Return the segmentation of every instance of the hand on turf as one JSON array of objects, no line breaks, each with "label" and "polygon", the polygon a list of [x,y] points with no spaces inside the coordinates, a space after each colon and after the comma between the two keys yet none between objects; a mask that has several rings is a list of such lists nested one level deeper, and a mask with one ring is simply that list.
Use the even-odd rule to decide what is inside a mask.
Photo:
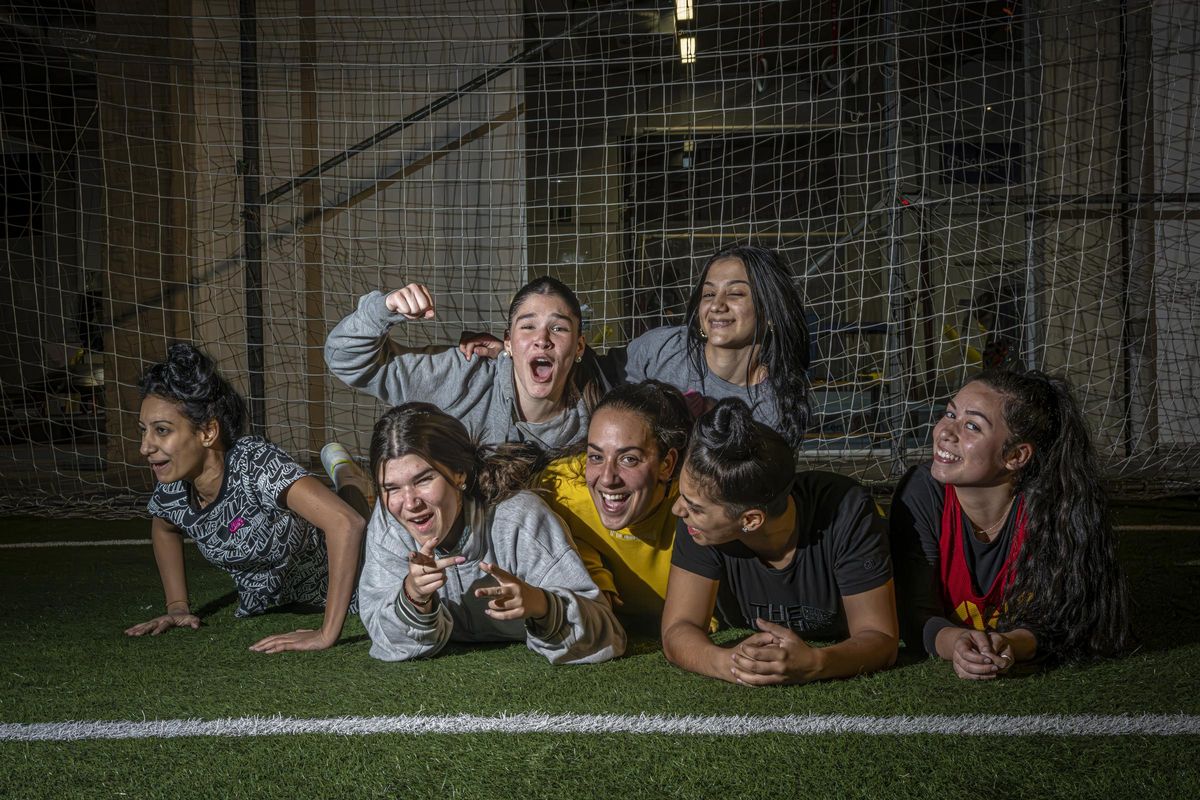
[{"label": "hand on turf", "polygon": [[502,352],[503,340],[497,338],[486,332],[464,332],[460,335],[459,348],[460,352],[469,360],[475,355],[488,358],[496,358]]},{"label": "hand on turf", "polygon": [[959,678],[970,680],[990,680],[1008,672],[1016,660],[1012,645],[1003,634],[965,629],[954,642],[952,665]]},{"label": "hand on turf", "polygon": [[476,589],[475,596],[491,598],[485,611],[492,619],[507,620],[531,618],[536,619],[544,617],[548,612],[548,602],[543,590],[532,586],[494,564],[480,561],[480,568],[498,581],[498,586]]},{"label": "hand on turf", "polygon": [[466,561],[464,556],[452,556],[439,559],[434,559],[435,540],[431,539],[417,550],[409,554],[409,571],[404,583],[404,591],[409,600],[420,606],[428,605],[446,581],[445,569],[450,566],[458,565]]},{"label": "hand on turf", "polygon": [[435,315],[433,299],[425,286],[417,283],[412,283],[387,295],[385,302],[388,309],[394,313],[402,314],[407,320],[433,319]]},{"label": "hand on turf", "polygon": [[336,636],[330,637],[320,630],[306,629],[299,629],[290,633],[272,635],[264,638],[250,647],[251,651],[270,654],[291,651],[317,651],[329,648],[336,642]]},{"label": "hand on turf", "polygon": [[815,650],[789,628],[758,619],[756,624],[760,632],[752,635],[735,647],[731,652],[732,674],[736,683],[756,686],[778,684],[795,684],[806,683],[818,677],[819,663]]},{"label": "hand on turf", "polygon": [[195,630],[201,626],[201,621],[199,617],[193,614],[184,612],[176,612],[162,615],[149,621],[132,626],[125,630],[125,634],[131,636],[142,636],[147,634],[155,636],[175,627],[186,627]]}]

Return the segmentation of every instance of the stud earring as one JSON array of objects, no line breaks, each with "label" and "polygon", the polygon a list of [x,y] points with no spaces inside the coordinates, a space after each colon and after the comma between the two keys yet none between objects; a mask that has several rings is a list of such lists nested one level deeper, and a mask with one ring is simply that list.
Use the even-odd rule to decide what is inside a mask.
[{"label": "stud earring", "polygon": [[576,362],[577,364],[582,362],[582,356],[577,356],[575,360],[575,364]]},{"label": "stud earring", "polygon": [[458,487],[460,491],[466,491],[467,487],[467,486],[466,482],[461,482]]},{"label": "stud earring", "polygon": [[740,531],[744,534],[749,532],[749,530],[747,526],[742,526]]}]

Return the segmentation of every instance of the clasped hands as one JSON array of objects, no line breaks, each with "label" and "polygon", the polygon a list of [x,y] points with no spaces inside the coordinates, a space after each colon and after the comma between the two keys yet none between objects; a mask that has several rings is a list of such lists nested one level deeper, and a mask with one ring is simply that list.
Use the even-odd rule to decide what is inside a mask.
[{"label": "clasped hands", "polygon": [[729,652],[732,680],[739,684],[757,686],[806,683],[818,677],[819,665],[817,650],[809,645],[791,629],[757,618],[756,623],[759,631],[741,642]]}]

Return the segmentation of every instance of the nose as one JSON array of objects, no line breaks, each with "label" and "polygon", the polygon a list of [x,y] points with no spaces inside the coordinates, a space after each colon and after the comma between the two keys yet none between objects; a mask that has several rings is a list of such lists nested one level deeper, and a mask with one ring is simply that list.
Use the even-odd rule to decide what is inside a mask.
[{"label": "nose", "polygon": [[142,432],[139,448],[139,453],[144,457],[152,453],[154,449],[150,444],[149,439],[149,430]]},{"label": "nose", "polygon": [[600,477],[600,482],[607,487],[615,487],[621,483],[619,472],[613,460],[605,460]]},{"label": "nose", "polygon": [[672,507],[671,512],[675,517],[682,519],[686,518],[686,504],[684,503],[682,498],[677,498]]}]

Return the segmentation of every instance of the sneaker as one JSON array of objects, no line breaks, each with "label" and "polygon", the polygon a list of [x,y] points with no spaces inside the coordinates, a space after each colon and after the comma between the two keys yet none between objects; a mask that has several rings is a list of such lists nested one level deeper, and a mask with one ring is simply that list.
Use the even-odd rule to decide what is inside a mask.
[{"label": "sneaker", "polygon": [[336,487],[338,483],[337,469],[344,464],[355,465],[348,451],[341,443],[332,442],[325,445],[320,454],[321,462],[327,474]]}]

